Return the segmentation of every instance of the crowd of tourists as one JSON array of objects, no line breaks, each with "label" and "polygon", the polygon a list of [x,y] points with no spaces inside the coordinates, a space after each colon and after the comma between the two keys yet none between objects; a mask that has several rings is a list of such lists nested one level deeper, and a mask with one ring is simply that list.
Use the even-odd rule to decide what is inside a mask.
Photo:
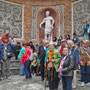
[{"label": "crowd of tourists", "polygon": [[81,79],[80,79],[82,87],[86,85],[88,87],[90,87],[90,44],[88,40],[79,39],[76,34],[75,32],[73,35],[73,39],[70,38],[70,35],[67,35],[67,37],[63,39],[63,37],[62,36],[57,39],[55,36],[53,39],[54,40],[50,42],[46,40],[43,40],[42,45],[37,45],[39,44],[34,45],[32,41],[28,42],[26,42],[22,44],[19,42],[16,43],[16,42],[13,37],[14,36],[9,36],[9,34],[10,33],[6,32],[6,37],[5,35],[1,38],[0,49],[0,57],[1,71],[0,80],[7,79],[10,75],[10,60],[14,55],[15,57],[15,59],[20,61],[20,73],[19,71],[20,76],[26,75],[24,80],[29,80],[33,79],[32,75],[39,76],[41,76],[41,81],[45,81],[44,80],[48,82],[46,86],[48,86],[50,90],[58,90],[58,88],[60,80],[62,80],[62,86],[63,90],[73,90],[73,88],[77,88],[77,71],[80,70],[81,75]]}]

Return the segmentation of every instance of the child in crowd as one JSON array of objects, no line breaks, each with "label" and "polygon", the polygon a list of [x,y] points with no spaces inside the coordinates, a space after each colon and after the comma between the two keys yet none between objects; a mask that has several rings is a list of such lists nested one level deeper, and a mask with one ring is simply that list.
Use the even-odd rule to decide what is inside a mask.
[{"label": "child in crowd", "polygon": [[37,53],[34,53],[34,60],[32,62],[30,67],[33,74],[36,73],[36,76],[38,74],[39,70],[38,71],[39,67],[38,68],[39,64],[39,61],[37,57]]}]

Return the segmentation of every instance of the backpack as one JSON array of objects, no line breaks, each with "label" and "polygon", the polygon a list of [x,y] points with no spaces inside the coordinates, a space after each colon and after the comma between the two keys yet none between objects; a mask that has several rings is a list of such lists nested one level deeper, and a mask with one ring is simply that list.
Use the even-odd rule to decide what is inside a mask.
[{"label": "backpack", "polygon": [[33,51],[29,49],[28,49],[31,53],[31,55],[29,56],[27,55],[30,60],[32,61],[34,58]]},{"label": "backpack", "polygon": [[90,33],[90,27],[89,25],[88,34]]}]

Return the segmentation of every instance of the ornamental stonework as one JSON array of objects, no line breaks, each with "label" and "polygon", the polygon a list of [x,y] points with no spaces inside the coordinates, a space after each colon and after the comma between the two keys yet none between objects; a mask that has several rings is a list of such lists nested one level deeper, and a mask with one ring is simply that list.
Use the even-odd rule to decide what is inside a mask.
[{"label": "ornamental stonework", "polygon": [[14,37],[18,39],[22,39],[22,29],[23,31],[22,24],[22,6],[18,4],[6,2],[7,1],[0,1],[0,38],[1,36],[1,35],[7,31],[8,30],[10,35],[14,35]]},{"label": "ornamental stonework", "polygon": [[86,21],[88,21],[89,25],[90,23],[90,0],[83,0],[75,2],[73,4],[73,14],[72,12],[73,16],[73,32],[78,33],[76,34],[80,37],[83,36],[82,31],[83,22]]}]

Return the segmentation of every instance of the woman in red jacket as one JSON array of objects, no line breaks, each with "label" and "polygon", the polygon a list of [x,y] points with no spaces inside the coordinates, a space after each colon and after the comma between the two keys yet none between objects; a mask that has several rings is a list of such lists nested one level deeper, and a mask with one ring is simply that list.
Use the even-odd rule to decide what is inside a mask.
[{"label": "woman in red jacket", "polygon": [[26,79],[30,79],[31,78],[31,74],[30,67],[31,62],[30,58],[32,50],[29,43],[25,43],[25,44],[27,47],[25,50],[24,56],[23,54],[21,58],[21,63],[23,63],[25,72],[25,75]]}]

